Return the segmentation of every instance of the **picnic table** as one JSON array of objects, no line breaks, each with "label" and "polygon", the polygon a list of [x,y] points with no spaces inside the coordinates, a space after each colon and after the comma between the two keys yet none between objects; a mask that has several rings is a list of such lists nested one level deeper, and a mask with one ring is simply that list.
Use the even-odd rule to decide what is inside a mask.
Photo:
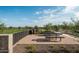
[{"label": "picnic table", "polygon": [[46,37],[47,40],[52,41],[57,41],[57,39],[59,39],[58,42],[59,41],[63,40],[61,39],[65,37],[61,36],[63,34],[60,32],[54,32],[51,36],[49,33]]}]

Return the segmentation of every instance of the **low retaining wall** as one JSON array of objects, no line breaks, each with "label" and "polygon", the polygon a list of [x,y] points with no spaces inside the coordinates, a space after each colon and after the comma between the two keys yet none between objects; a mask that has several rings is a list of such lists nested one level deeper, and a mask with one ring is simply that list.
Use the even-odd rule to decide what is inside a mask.
[{"label": "low retaining wall", "polygon": [[28,35],[28,31],[23,31],[25,32],[21,32],[12,34],[0,34],[0,44],[1,42],[0,47],[0,51],[1,53],[6,52],[12,53],[13,51],[13,45],[21,39],[27,35]]},{"label": "low retaining wall", "polygon": [[21,39],[27,35],[28,35],[28,31],[23,31],[25,32],[21,32],[13,34],[13,44],[14,44]]},{"label": "low retaining wall", "polygon": [[9,42],[8,38],[9,38],[8,34],[0,34],[0,53],[5,53],[9,52],[8,49],[9,49],[8,46],[9,48],[8,44]]}]

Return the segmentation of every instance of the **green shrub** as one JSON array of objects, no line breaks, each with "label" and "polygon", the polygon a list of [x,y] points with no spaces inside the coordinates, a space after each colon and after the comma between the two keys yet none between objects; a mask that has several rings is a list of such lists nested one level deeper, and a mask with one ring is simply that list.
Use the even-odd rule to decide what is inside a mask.
[{"label": "green shrub", "polygon": [[36,46],[34,45],[27,45],[29,46],[25,47],[26,48],[26,52],[29,53],[35,53],[36,51]]}]

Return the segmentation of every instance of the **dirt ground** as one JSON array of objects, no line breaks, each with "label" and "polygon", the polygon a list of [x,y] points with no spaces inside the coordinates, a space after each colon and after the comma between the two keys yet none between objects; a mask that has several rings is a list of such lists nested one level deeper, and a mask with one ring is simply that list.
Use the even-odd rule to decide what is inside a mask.
[{"label": "dirt ground", "polygon": [[[38,52],[38,53],[43,53],[44,52],[50,53],[50,52],[60,52],[60,53],[65,52],[66,53],[66,52],[70,52],[71,54],[72,52],[79,52],[79,43],[78,40],[79,40],[79,38],[76,38],[67,34],[64,34],[62,35],[64,38],[61,39],[61,41],[59,41],[59,39],[57,39],[58,41],[55,42],[54,41],[46,41],[46,39],[45,36],[40,36],[40,35],[29,35],[23,38],[20,40],[15,45],[13,45],[13,51],[14,53],[25,53],[25,52],[29,52],[29,50],[26,47],[28,47],[28,45],[33,45],[32,47],[30,47],[30,50],[34,50],[34,51],[30,51],[30,52]],[[52,45],[52,48],[50,47]],[[35,48],[33,46],[35,46]],[[35,50],[34,49],[35,49]]]},{"label": "dirt ground", "polygon": [[[32,44],[34,45],[30,44],[18,44],[18,45],[14,47],[13,52],[16,53],[79,53],[79,44]],[[29,46],[30,46],[30,47],[29,48]]]}]

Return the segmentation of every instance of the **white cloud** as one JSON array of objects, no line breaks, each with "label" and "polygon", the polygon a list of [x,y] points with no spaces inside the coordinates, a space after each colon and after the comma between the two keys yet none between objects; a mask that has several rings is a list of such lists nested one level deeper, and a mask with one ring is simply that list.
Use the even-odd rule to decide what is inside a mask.
[{"label": "white cloud", "polygon": [[46,9],[48,10],[43,10],[43,14],[47,14],[52,13],[51,9]]},{"label": "white cloud", "polygon": [[79,12],[77,12],[76,14],[75,12],[76,20],[79,20]]},{"label": "white cloud", "polygon": [[54,9],[56,10],[49,8],[51,9],[46,9],[39,11],[35,12],[36,15],[40,15],[41,14],[42,15],[53,14],[57,12],[58,10],[59,9]]},{"label": "white cloud", "polygon": [[37,15],[41,14],[41,11],[38,11],[34,13]]},{"label": "white cloud", "polygon": [[79,7],[77,6],[69,6],[65,7],[65,9],[63,11],[64,14],[69,14],[70,13],[76,15],[79,11]]},{"label": "white cloud", "polygon": [[65,8],[63,12],[69,14],[69,13],[74,14],[74,16],[79,18],[79,7],[77,6],[69,6]]},{"label": "white cloud", "polygon": [[[38,14],[42,14],[36,18],[38,18],[37,22],[36,20],[35,23],[36,24],[41,26],[44,25],[48,23],[55,23],[53,24],[62,23],[64,21],[69,22],[67,23],[71,22],[71,19],[69,18],[74,17],[74,15],[78,17],[79,17],[79,13],[77,9],[77,11],[75,10],[79,7],[75,6],[68,6],[63,9],[63,10],[59,8],[60,9],[54,9],[56,10],[50,9],[42,10],[41,13]],[[57,13],[57,11],[58,11],[58,12]]]},{"label": "white cloud", "polygon": [[68,6],[64,8],[60,14],[64,15],[64,17],[68,16],[73,17],[79,17],[79,7],[77,6]]},{"label": "white cloud", "polygon": [[8,19],[6,18],[0,18],[4,21],[8,21]]},{"label": "white cloud", "polygon": [[77,15],[75,16],[79,17],[79,12],[78,12],[74,14]]},{"label": "white cloud", "polygon": [[74,6],[67,6],[64,10],[64,12],[69,12],[73,11],[76,7]]}]

